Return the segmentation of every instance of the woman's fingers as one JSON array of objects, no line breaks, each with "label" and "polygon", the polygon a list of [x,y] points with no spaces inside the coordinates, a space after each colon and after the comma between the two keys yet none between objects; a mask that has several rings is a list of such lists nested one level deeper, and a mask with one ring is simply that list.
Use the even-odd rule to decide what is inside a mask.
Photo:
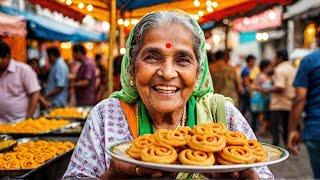
[{"label": "woman's fingers", "polygon": [[133,176],[135,177],[140,176],[155,177],[159,177],[163,176],[163,175],[162,171],[158,170],[151,169],[137,166],[133,164],[132,164],[122,161],[116,159],[112,159],[111,161],[115,171],[116,171],[117,176],[123,176],[121,177],[129,176]]},{"label": "woman's fingers", "polygon": [[136,171],[137,176],[148,176],[155,177],[159,177],[163,176],[163,175],[162,171],[158,170],[151,169],[142,167],[136,167],[135,171]]},{"label": "woman's fingers", "polygon": [[247,179],[254,180],[259,179],[259,177],[257,173],[252,169],[248,169],[246,170],[237,172],[221,173],[214,173],[213,177],[217,178],[228,179]]},{"label": "woman's fingers", "polygon": [[114,167],[115,173],[116,171],[117,176],[136,176],[136,165],[124,162],[116,159],[112,159],[111,161],[112,161]]},{"label": "woman's fingers", "polygon": [[254,180],[258,180],[259,178],[258,174],[252,169],[246,169],[248,170],[241,171],[240,170],[238,179],[247,179]]}]

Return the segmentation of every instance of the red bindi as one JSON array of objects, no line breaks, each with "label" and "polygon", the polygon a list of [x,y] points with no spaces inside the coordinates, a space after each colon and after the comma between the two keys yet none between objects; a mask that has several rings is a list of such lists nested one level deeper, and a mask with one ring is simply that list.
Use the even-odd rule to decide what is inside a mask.
[{"label": "red bindi", "polygon": [[166,45],[166,49],[167,47],[168,49],[172,47],[172,44],[170,43],[166,43],[165,47]]}]

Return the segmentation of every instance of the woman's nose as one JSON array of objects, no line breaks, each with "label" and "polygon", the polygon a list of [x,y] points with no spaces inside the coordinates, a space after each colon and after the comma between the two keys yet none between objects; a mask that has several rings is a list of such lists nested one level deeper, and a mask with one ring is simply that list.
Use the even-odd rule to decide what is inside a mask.
[{"label": "woman's nose", "polygon": [[165,79],[166,80],[170,80],[178,76],[178,74],[173,64],[169,62],[164,63],[161,67],[160,67],[158,71],[158,75]]}]

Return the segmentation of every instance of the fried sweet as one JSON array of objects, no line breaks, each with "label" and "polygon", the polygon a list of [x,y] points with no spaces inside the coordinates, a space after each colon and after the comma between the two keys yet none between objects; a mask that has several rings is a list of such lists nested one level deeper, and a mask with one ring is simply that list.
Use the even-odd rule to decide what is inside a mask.
[{"label": "fried sweet", "polygon": [[37,133],[41,133],[49,131],[63,127],[70,123],[68,120],[62,120],[64,119],[58,120],[53,119],[49,120],[48,119],[41,117],[43,118],[35,119],[27,119],[18,123],[14,124],[0,124],[0,132],[3,133],[32,133],[36,134]]},{"label": "fried sweet", "polygon": [[15,158],[16,159],[11,159],[6,161],[4,168],[7,169],[20,169],[20,164],[19,160]]},{"label": "fried sweet", "polygon": [[169,146],[158,146],[152,145],[145,148],[141,151],[141,158],[143,161],[156,163],[165,164],[171,164],[175,162],[178,156],[176,151],[173,147]]},{"label": "fried sweet", "polygon": [[39,164],[32,159],[28,159],[20,161],[20,167],[23,169],[31,169],[35,168],[39,166]]},{"label": "fried sweet", "polygon": [[220,135],[216,134],[212,134],[210,135],[194,135],[190,138],[189,139],[188,143],[187,143],[189,147],[195,150],[197,150],[207,152],[217,152],[223,149],[226,145],[226,141],[224,137]]},{"label": "fried sweet", "polygon": [[151,138],[152,135],[147,134],[149,135],[144,135],[137,138],[134,142],[126,151],[127,154],[131,157],[135,159],[141,159],[141,150],[146,147],[152,145],[154,140],[152,139]]},{"label": "fried sweet", "polygon": [[247,143],[247,139],[245,135],[241,132],[237,131],[230,131],[232,132],[228,132],[225,136],[225,140],[226,138],[227,145],[232,146],[242,146],[246,144]]},{"label": "fried sweet", "polygon": [[13,140],[1,140],[0,143],[0,150],[2,150],[11,146],[15,144],[17,141]]},{"label": "fried sweet", "polygon": [[202,124],[198,125],[193,128],[193,132],[194,134],[207,135],[215,134],[224,135],[228,132],[227,128],[221,123],[211,123],[207,124]]},{"label": "fried sweet", "polygon": [[37,167],[57,156],[65,152],[74,148],[74,144],[68,141],[67,142],[55,141],[51,141],[39,140],[37,141],[33,141],[19,144],[14,148],[13,152],[9,152],[0,154],[0,170],[23,169],[32,169]]},{"label": "fried sweet", "polygon": [[212,165],[215,163],[215,159],[213,153],[211,152],[208,153],[206,152],[190,149],[186,149],[181,152],[180,151],[179,157],[179,161],[180,159],[181,164],[190,165],[200,165],[207,166]]},{"label": "fried sweet", "polygon": [[254,163],[256,160],[255,156],[253,154],[252,150],[246,147],[240,146],[228,146],[230,147],[225,147],[221,152],[220,150],[217,160],[218,163],[223,165],[230,164],[245,164]]},{"label": "fried sweet", "polygon": [[221,123],[210,123],[206,124],[195,125],[192,129],[189,127],[179,127],[175,130],[159,129],[152,135],[144,135],[135,139],[128,149],[126,149],[126,153],[131,157],[138,160],[149,162],[165,164],[176,163],[187,165],[191,165],[208,166],[216,164],[224,165],[241,164],[247,164],[264,161],[268,157],[268,153],[258,141],[254,140],[248,140],[244,133],[237,131],[230,131]]},{"label": "fried sweet", "polygon": [[85,118],[88,114],[88,112],[86,111],[82,111],[78,109],[80,108],[72,107],[67,107],[63,108],[57,108],[53,110],[49,113],[49,116],[53,117],[57,117],[72,118]]},{"label": "fried sweet", "polygon": [[255,140],[248,140],[247,144],[245,146],[252,150],[253,152],[253,154],[256,158],[256,162],[260,162],[264,160],[268,157],[268,153],[267,152],[259,142]]},{"label": "fried sweet", "polygon": [[167,145],[175,147],[183,146],[187,144],[187,142],[189,135],[183,133],[183,132],[176,130],[170,130],[160,129],[154,135],[157,142],[162,145]]}]

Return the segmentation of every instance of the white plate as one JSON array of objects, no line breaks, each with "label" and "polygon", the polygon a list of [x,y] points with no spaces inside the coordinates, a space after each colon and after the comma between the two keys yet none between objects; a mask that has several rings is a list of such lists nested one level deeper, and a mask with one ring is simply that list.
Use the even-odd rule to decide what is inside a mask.
[{"label": "white plate", "polygon": [[275,164],[283,161],[287,159],[289,155],[288,151],[279,147],[267,144],[262,143],[262,144],[268,153],[267,159],[263,162],[248,164],[221,165],[203,166],[184,165],[178,164],[162,164],[147,162],[139,161],[132,158],[125,153],[125,151],[132,143],[132,141],[127,141],[123,142],[119,142],[115,143],[108,147],[107,146],[106,152],[111,156],[116,159],[143,167],[165,171],[176,172],[200,173],[213,172],[232,172],[239,171],[251,168],[262,166]]}]

